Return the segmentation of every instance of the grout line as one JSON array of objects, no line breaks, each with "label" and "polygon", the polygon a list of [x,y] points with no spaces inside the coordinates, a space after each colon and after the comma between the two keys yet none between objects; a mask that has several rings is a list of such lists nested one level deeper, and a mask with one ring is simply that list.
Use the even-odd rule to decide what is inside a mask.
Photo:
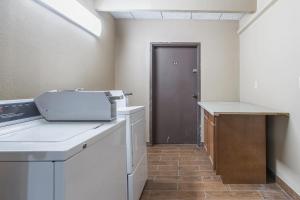
[{"label": "grout line", "polygon": [[221,15],[219,17],[219,21],[222,19],[223,15],[223,13],[221,13]]},{"label": "grout line", "polygon": [[132,19],[136,19],[132,12],[130,12],[130,14],[132,18]]},{"label": "grout line", "polygon": [[152,195],[152,190],[149,191],[149,197],[148,195],[147,199],[150,200]]},{"label": "grout line", "polygon": [[[180,153],[177,161],[177,171],[178,169],[177,176],[178,176],[177,179],[178,177],[177,182],[177,191],[179,191],[179,180],[178,180],[180,176],[180,159],[181,155]],[[181,149],[179,148],[178,148],[179,150]]]},{"label": "grout line", "polygon": [[200,182],[203,183],[204,183],[203,176],[200,176]]},{"label": "grout line", "polygon": [[[230,185],[228,183],[227,187],[228,185],[228,191],[232,191],[232,189]],[[222,179],[221,180],[223,183]]]},{"label": "grout line", "polygon": [[228,192],[232,191],[230,185],[228,184],[227,183],[226,188]]},{"label": "grout line", "polygon": [[262,200],[264,199],[264,198],[261,192],[260,191],[256,191]]},{"label": "grout line", "polygon": [[180,162],[178,159],[177,164],[177,172],[178,170],[177,175],[180,176],[179,170],[180,166],[179,162]]}]

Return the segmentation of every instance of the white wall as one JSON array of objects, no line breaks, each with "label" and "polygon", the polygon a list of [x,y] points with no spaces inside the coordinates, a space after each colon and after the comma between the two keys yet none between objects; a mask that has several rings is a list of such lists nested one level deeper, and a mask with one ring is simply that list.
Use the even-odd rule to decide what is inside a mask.
[{"label": "white wall", "polygon": [[[271,118],[269,154],[270,166],[273,171],[300,195],[300,156],[299,152],[300,136],[300,63],[299,54],[300,56],[300,14],[299,10],[300,4],[300,0],[279,0],[247,29],[240,35],[240,96],[241,100],[266,106],[291,113],[289,119],[283,118]],[[258,88],[254,89],[254,82],[256,79],[258,83]],[[241,26],[246,25],[242,23]]]},{"label": "white wall", "polygon": [[[102,19],[103,25],[103,32],[101,37],[97,38],[86,32],[80,28],[38,4],[33,0],[0,0],[0,7],[0,99],[28,98],[33,97],[46,90],[55,89],[67,89],[79,87],[89,89],[109,89],[114,87],[114,19],[109,15],[98,16]],[[87,8],[93,10],[93,0],[80,0]]]},{"label": "white wall", "polygon": [[[202,100],[223,100],[228,101],[239,100],[239,45],[237,31],[238,26],[237,22],[224,22],[181,20],[118,20],[116,23],[116,75],[116,88],[133,92],[134,95],[130,98],[131,105],[146,105],[147,121],[149,122],[149,100],[150,78],[150,42],[201,42],[201,92]],[[147,131],[149,130],[149,123],[148,124]]]}]

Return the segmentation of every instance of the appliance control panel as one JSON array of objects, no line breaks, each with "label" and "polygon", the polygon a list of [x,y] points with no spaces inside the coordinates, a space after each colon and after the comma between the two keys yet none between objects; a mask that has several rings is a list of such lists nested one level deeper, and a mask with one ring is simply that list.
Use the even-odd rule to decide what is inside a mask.
[{"label": "appliance control panel", "polygon": [[0,123],[10,122],[12,121],[19,120],[27,118],[36,117],[40,116],[40,114],[34,102],[33,101],[21,102],[16,102],[10,103],[6,101],[4,102],[6,103],[1,103],[1,100],[0,103]]}]

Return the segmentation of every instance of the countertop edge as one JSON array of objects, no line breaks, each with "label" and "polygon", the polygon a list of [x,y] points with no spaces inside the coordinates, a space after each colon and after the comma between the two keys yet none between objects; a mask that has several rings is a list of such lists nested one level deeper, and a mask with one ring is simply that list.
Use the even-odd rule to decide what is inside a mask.
[{"label": "countertop edge", "polygon": [[[274,116],[285,116],[289,117],[290,115],[289,113],[285,112],[273,111],[275,112],[220,112],[212,111],[204,105],[203,106],[203,102],[199,102],[196,104],[208,112],[212,115],[214,116],[225,115],[257,115]],[[235,102],[238,103],[242,103],[246,104],[248,103],[240,102]],[[206,102],[209,103],[215,103],[213,102]],[[251,105],[256,105],[254,104],[248,104]],[[217,103],[219,102],[214,102]],[[259,106],[258,104],[257,106]],[[261,105],[260,107],[262,107]]]}]

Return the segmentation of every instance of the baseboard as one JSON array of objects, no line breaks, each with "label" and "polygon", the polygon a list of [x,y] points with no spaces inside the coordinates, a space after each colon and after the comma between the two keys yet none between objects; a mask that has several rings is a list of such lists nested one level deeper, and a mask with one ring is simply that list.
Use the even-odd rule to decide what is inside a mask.
[{"label": "baseboard", "polygon": [[147,142],[146,145],[148,146],[152,146],[154,145],[150,142]]},{"label": "baseboard", "polygon": [[300,196],[286,183],[280,178],[272,171],[269,168],[269,174],[274,181],[291,197],[295,200],[300,200]]}]

